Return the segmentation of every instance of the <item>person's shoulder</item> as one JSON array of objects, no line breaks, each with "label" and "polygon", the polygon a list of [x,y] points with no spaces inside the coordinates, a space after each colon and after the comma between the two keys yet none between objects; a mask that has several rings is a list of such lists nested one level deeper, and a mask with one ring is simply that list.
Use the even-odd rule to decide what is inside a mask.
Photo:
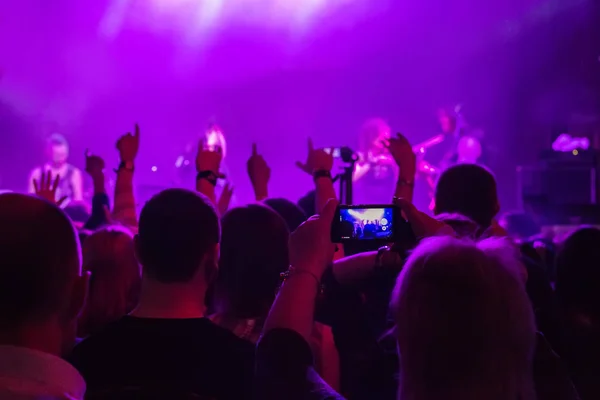
[{"label": "person's shoulder", "polygon": [[215,346],[222,346],[226,348],[230,348],[235,351],[236,350],[244,351],[247,350],[254,351],[254,344],[237,336],[231,331],[220,326],[215,323],[208,318],[203,318],[201,321],[204,337],[210,337]]},{"label": "person's shoulder", "polygon": [[104,352],[106,348],[109,348],[115,345],[115,340],[118,340],[122,335],[123,330],[127,328],[129,317],[124,317],[114,322],[109,324],[91,335],[79,340],[73,349],[70,361],[76,362],[77,360],[90,354],[98,352],[100,353]]}]

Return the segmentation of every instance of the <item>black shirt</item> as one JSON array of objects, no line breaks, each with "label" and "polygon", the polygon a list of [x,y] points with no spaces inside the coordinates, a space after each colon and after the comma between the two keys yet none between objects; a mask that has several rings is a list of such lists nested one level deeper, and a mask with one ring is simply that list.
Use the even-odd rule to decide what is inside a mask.
[{"label": "black shirt", "polygon": [[254,346],[205,318],[187,319],[152,319],[126,316],[76,346],[70,360],[87,382],[87,398],[167,398],[175,400],[193,398],[216,400],[225,399],[242,399],[251,398],[254,360]]}]

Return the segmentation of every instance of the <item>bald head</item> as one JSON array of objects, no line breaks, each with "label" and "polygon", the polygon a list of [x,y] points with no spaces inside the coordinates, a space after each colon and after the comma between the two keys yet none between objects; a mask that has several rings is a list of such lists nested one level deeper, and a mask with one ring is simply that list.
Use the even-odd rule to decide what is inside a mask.
[{"label": "bald head", "polygon": [[63,307],[68,307],[73,284],[80,274],[80,252],[78,239],[75,230],[68,217],[56,206],[41,199],[26,195],[11,193],[0,194],[0,325],[9,326],[45,318],[51,314],[60,313]]}]

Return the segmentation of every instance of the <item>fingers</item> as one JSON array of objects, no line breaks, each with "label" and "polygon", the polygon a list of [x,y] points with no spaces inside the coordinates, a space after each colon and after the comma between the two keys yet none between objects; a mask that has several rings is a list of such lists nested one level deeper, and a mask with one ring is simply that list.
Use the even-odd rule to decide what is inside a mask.
[{"label": "fingers", "polygon": [[252,156],[257,156],[258,154],[257,149],[257,145],[258,144],[254,143],[252,145]]},{"label": "fingers", "polygon": [[137,123],[135,123],[134,132],[134,138],[139,139],[140,131],[139,124]]},{"label": "fingers", "polygon": [[300,169],[305,172],[308,172],[308,166],[303,163],[299,161],[297,161],[296,164],[296,166]]},{"label": "fingers", "polygon": [[[36,193],[40,192],[39,191],[38,180],[34,178],[33,180],[33,184],[35,192]],[[43,177],[43,172],[42,175]]]},{"label": "fingers", "polygon": [[61,207],[63,203],[67,200],[68,197],[66,196],[64,196],[60,198],[56,203],[57,206],[60,207]]},{"label": "fingers", "polygon": [[309,152],[314,150],[313,142],[311,138],[309,137],[307,140],[307,144]]},{"label": "fingers", "polygon": [[89,149],[86,149],[84,155],[85,153],[85,157],[88,158],[91,156],[91,153]]}]

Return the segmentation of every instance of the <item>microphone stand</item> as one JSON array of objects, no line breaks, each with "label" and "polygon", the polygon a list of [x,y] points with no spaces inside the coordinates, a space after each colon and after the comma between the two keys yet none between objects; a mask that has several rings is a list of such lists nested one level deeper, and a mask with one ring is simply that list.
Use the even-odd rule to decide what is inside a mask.
[{"label": "microphone stand", "polygon": [[342,204],[351,205],[353,201],[353,174],[355,167],[356,160],[352,160],[347,166],[345,166],[342,173],[338,174],[337,178],[339,178],[340,184],[340,192],[339,199]]}]

